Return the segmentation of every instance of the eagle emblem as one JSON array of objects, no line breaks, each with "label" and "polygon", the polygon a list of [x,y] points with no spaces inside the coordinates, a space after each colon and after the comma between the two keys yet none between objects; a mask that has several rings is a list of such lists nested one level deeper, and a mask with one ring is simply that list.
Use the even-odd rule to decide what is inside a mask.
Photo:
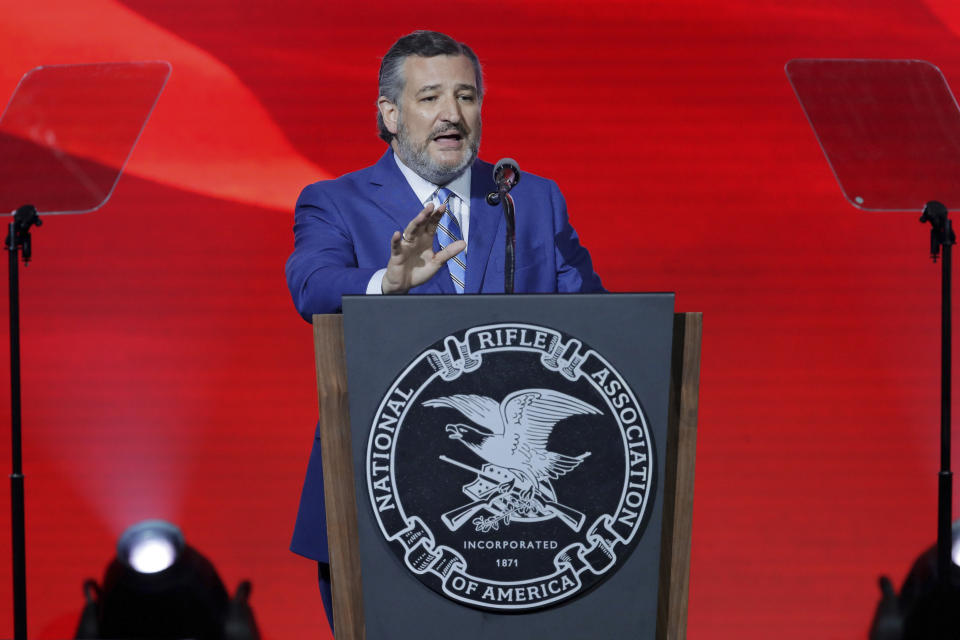
[{"label": "eagle emblem", "polygon": [[[473,424],[447,424],[445,430],[449,438],[460,442],[484,462],[479,469],[443,455],[440,459],[475,475],[475,479],[462,487],[463,493],[472,501],[442,515],[443,522],[453,532],[470,519],[478,532],[498,530],[501,523],[508,526],[511,521],[538,521],[557,517],[574,531],[580,531],[585,521],[584,514],[559,502],[551,481],[572,472],[590,455],[590,451],[571,456],[548,450],[548,440],[559,422],[574,415],[602,415],[599,409],[570,395],[547,389],[526,389],[511,393],[501,403],[489,397],[472,394],[460,394],[427,400],[423,403],[425,407],[455,409]],[[489,516],[478,515],[485,511]]]}]

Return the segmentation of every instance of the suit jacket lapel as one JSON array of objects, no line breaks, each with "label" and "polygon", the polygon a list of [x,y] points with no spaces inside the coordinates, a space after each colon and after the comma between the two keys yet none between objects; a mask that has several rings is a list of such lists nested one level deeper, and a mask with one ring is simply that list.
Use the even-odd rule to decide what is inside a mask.
[{"label": "suit jacket lapel", "polygon": [[402,231],[412,218],[416,216],[423,207],[412,188],[403,176],[394,159],[392,148],[388,150],[374,166],[370,181],[373,186],[372,193],[372,198],[379,208],[397,223],[397,230]]},{"label": "suit jacket lapel", "polygon": [[470,212],[469,241],[467,250],[466,293],[478,293],[481,288],[489,262],[492,247],[503,219],[500,206],[490,206],[485,199],[487,194],[496,190],[488,165],[477,160],[472,167]]}]

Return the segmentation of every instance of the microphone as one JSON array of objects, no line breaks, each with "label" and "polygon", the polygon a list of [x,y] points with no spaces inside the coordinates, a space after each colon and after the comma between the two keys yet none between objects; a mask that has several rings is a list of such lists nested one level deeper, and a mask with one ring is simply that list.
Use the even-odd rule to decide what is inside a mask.
[{"label": "microphone", "polygon": [[486,197],[486,201],[491,205],[499,204],[501,197],[511,190],[519,181],[521,173],[518,167],[518,163],[512,158],[503,158],[496,163],[493,173],[493,179],[497,186],[497,191],[489,193]]},{"label": "microphone", "polygon": [[502,194],[512,189],[519,181],[520,177],[520,172],[517,162],[511,158],[503,158],[496,163],[493,174],[495,183],[498,185],[498,189]]}]

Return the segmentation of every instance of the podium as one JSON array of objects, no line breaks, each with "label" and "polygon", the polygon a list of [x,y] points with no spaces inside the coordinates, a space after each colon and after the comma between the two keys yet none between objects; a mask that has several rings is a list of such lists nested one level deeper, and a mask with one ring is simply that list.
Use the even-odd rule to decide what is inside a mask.
[{"label": "podium", "polygon": [[685,638],[702,314],[673,312],[673,294],[590,294],[580,295],[448,296],[345,296],[342,315],[313,316],[336,638],[341,639],[468,638],[571,638],[596,637],[668,639]]}]

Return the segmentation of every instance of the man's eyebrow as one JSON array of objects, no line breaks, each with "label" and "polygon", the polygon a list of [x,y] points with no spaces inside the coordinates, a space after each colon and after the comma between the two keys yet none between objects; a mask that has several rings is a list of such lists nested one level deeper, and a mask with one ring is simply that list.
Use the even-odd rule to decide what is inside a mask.
[{"label": "man's eyebrow", "polygon": [[[425,85],[418,90],[415,95],[420,95],[424,93],[435,91],[442,88],[442,84],[436,82],[435,84]],[[456,91],[468,90],[473,92],[477,91],[475,86],[473,84],[461,83],[456,86]]]},{"label": "man's eyebrow", "polygon": [[434,91],[440,88],[442,86],[439,84],[432,84],[423,86],[417,91],[415,95],[419,95],[427,92]]}]

